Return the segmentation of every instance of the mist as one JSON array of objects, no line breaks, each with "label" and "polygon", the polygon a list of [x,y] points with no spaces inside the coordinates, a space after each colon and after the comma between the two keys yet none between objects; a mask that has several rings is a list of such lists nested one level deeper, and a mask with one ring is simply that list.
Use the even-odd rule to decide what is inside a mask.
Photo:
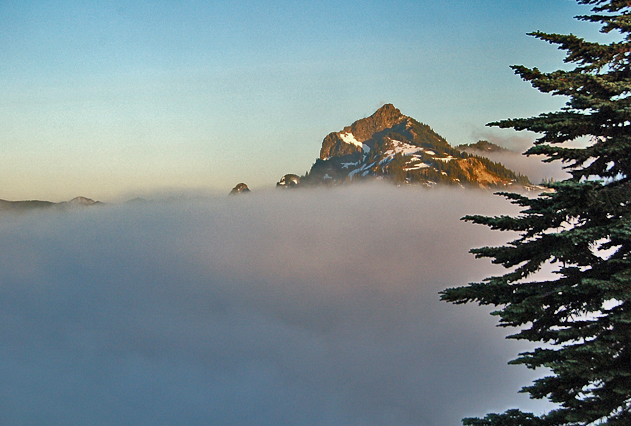
[{"label": "mist", "polygon": [[527,176],[533,184],[538,184],[545,180],[548,181],[552,180],[557,181],[568,179],[571,175],[563,169],[563,164],[558,161],[547,163],[542,162],[543,156],[527,156],[514,152],[507,151],[505,152],[494,152],[486,153],[473,152],[477,155],[482,155],[490,159],[495,162],[499,162],[508,168]]},{"label": "mist", "polygon": [[[471,132],[473,140],[486,140],[506,149],[506,151],[486,152],[465,149],[469,154],[481,155],[490,159],[495,162],[499,162],[508,168],[527,176],[533,184],[538,184],[545,180],[561,181],[569,178],[570,174],[563,168],[566,164],[556,161],[548,163],[542,161],[547,158],[542,155],[526,156],[522,154],[533,146],[535,140],[539,135],[527,131],[522,134],[513,134],[509,137],[506,132],[497,133],[497,129],[476,129]],[[562,144],[567,148],[583,148],[591,144],[590,138],[583,136]]]},{"label": "mist", "polygon": [[439,301],[438,291],[503,272],[501,268],[467,254],[470,248],[501,243],[512,237],[459,221],[464,214],[498,214],[514,212],[514,207],[490,193],[471,190],[427,190],[362,185],[334,190],[275,191],[238,196],[109,206],[72,211],[0,216],[0,410],[2,424],[46,425],[384,425],[456,426],[462,418],[515,407],[540,412],[548,407],[517,392],[540,373],[505,364],[526,348],[523,343],[503,339],[511,331],[498,328],[488,309],[473,305],[455,306]]}]

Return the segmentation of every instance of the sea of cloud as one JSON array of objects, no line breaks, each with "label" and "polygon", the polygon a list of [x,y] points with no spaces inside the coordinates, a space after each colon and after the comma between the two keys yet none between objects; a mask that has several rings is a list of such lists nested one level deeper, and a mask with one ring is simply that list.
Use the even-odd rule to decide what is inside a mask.
[{"label": "sea of cloud", "polygon": [[488,309],[474,305],[456,306],[439,301],[438,291],[502,272],[501,268],[467,254],[470,248],[504,242],[509,236],[458,220],[465,214],[499,214],[516,211],[501,198],[482,191],[416,189],[361,185],[349,188],[311,191],[275,191],[231,197],[112,205],[66,212],[46,212],[0,216],[0,375],[0,424],[15,425],[378,425],[457,426],[461,418],[516,407],[538,411],[546,406],[516,392],[540,373],[505,364],[526,346],[504,338],[509,331],[498,328]]}]

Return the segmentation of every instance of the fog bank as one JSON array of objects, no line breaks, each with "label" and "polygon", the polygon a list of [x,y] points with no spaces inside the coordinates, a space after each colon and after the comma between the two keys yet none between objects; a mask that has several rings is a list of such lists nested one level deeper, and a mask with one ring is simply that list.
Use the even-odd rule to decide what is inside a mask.
[{"label": "fog bank", "polygon": [[506,339],[487,309],[474,306],[454,306],[437,300],[440,289],[466,284],[502,270],[467,253],[470,248],[502,242],[508,237],[458,220],[465,214],[499,214],[515,210],[502,199],[480,191],[449,190],[439,191],[361,185],[337,190],[283,191],[199,200],[111,206],[61,213],[44,212],[18,216],[0,215],[0,393],[1,424],[46,425],[387,425],[456,426],[461,418],[514,407],[537,410],[543,406],[516,392],[534,376],[525,369],[505,364],[525,347]]}]

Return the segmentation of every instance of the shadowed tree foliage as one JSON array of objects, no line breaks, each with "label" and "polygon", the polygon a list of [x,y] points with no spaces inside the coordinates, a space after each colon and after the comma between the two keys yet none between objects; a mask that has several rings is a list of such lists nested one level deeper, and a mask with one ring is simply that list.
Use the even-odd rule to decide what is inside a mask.
[{"label": "shadowed tree foliage", "polygon": [[[562,161],[572,176],[567,180],[548,184],[554,191],[531,198],[516,194],[501,194],[523,209],[518,216],[468,216],[463,219],[501,231],[516,231],[520,237],[503,246],[472,249],[477,258],[489,258],[508,269],[506,274],[487,278],[482,282],[442,291],[441,299],[458,304],[470,302],[496,306],[501,326],[518,328],[519,332],[509,337],[538,343],[534,350],[520,354],[511,364],[522,364],[530,368],[549,368],[549,375],[522,389],[534,398],[546,398],[558,405],[553,411],[539,415],[513,410],[479,419],[465,419],[463,424],[475,426],[631,425],[631,64],[631,1],[607,0],[577,0],[581,4],[592,5],[592,14],[577,19],[600,24],[603,33],[617,32],[621,40],[607,44],[592,43],[574,35],[531,33],[535,37],[556,45],[567,53],[565,62],[573,65],[572,69],[547,73],[521,66],[513,67],[517,74],[542,92],[569,97],[566,106],[558,111],[531,118],[500,121],[490,125],[538,132],[540,136],[526,154],[543,154],[547,161]],[[545,264],[550,264],[554,271],[553,279],[543,279],[535,273]],[[564,145],[580,137],[588,137],[590,142],[586,148],[572,148]]]}]

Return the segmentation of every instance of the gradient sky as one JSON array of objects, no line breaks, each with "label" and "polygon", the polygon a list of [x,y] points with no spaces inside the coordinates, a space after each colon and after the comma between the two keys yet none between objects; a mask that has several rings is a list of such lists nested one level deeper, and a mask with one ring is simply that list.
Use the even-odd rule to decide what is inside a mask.
[{"label": "gradient sky", "polygon": [[225,192],[241,181],[253,188],[272,187],[284,173],[305,173],[318,155],[323,137],[371,114],[384,103],[392,103],[404,113],[428,124],[453,145],[473,142],[484,137],[505,138],[508,147],[515,133],[485,128],[485,123],[503,118],[533,115],[560,107],[564,101],[537,93],[508,69],[514,63],[550,70],[562,67],[562,52],[525,34],[535,30],[599,37],[597,26],[576,21],[573,16],[590,11],[570,0],[472,1],[241,1],[0,1],[0,198],[62,201],[80,195],[105,201],[151,192],[198,189]]}]

